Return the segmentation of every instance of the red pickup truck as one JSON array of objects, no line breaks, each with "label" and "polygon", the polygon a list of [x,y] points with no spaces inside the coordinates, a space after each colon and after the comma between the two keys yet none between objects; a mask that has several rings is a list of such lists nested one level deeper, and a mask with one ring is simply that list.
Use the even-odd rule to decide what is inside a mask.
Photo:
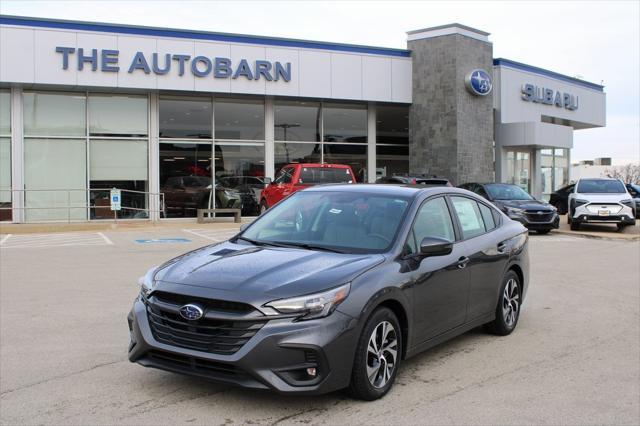
[{"label": "red pickup truck", "polygon": [[281,168],[272,182],[262,191],[260,205],[260,211],[263,212],[291,194],[295,192],[311,186],[320,184],[341,183],[353,184],[357,182],[351,166],[338,164],[324,164],[304,163],[302,164],[290,164]]}]

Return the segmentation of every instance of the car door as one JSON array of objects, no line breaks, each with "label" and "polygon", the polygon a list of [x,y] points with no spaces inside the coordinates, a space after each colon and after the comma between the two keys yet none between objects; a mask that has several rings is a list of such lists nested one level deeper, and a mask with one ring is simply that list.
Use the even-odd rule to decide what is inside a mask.
[{"label": "car door", "polygon": [[469,297],[466,322],[472,321],[495,310],[503,273],[508,259],[505,242],[500,240],[497,231],[500,224],[495,221],[500,219],[500,215],[489,205],[464,196],[449,196],[463,240],[463,251],[468,260],[466,268],[469,274]]},{"label": "car door", "polygon": [[[464,260],[463,243],[455,242],[451,253],[447,255],[422,258],[416,257],[418,264],[410,273],[414,292],[415,343],[420,343],[461,325],[465,321],[469,284],[469,276],[464,264],[459,261]],[[435,237],[444,238],[450,241],[456,241],[455,229],[449,208],[444,195],[426,200],[421,206],[416,215],[405,249],[409,256],[416,256],[419,252],[420,243],[424,237]]]},{"label": "car door", "polygon": [[276,178],[265,192],[265,196],[268,206],[271,207],[278,202],[287,196],[291,191],[294,169],[292,166],[281,169]]}]

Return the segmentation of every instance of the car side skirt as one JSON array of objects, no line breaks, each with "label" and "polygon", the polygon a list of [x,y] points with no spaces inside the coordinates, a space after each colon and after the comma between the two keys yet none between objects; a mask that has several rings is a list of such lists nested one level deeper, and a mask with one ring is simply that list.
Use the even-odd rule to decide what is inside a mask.
[{"label": "car side skirt", "polygon": [[441,334],[408,349],[406,354],[406,358],[409,358],[444,342],[460,335],[472,329],[492,321],[495,319],[495,312],[483,316],[461,325],[451,330]]}]

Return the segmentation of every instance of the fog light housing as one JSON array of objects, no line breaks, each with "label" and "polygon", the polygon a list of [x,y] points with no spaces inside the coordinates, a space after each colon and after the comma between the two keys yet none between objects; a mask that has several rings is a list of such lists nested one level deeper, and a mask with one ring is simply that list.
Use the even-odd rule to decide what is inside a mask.
[{"label": "fog light housing", "polygon": [[315,378],[317,375],[317,370],[315,367],[311,367],[306,369],[307,375],[312,378]]}]

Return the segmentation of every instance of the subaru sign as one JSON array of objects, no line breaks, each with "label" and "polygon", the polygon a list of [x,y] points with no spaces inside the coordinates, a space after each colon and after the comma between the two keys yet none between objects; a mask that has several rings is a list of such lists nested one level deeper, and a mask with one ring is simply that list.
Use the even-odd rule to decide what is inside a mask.
[{"label": "subaru sign", "polygon": [[465,84],[468,91],[474,95],[481,96],[485,96],[492,92],[492,79],[490,75],[484,70],[480,69],[475,69],[468,74],[465,78]]},{"label": "subaru sign", "polygon": [[573,111],[578,109],[578,97],[572,94],[559,91],[552,89],[536,86],[532,84],[523,84],[521,91],[521,96],[524,101],[549,105],[554,105],[557,107]]}]

